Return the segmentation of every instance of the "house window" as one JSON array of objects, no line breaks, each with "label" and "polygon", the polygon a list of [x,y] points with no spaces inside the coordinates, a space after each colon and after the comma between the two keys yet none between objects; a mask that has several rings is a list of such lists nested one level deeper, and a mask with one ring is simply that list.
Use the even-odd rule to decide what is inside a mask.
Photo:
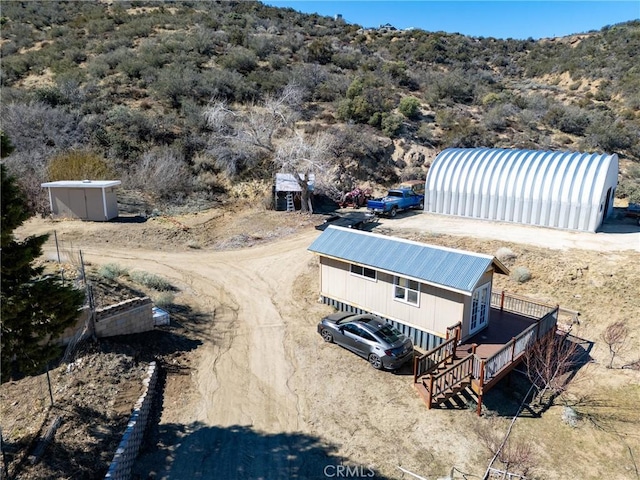
[{"label": "house window", "polygon": [[359,265],[351,264],[350,269],[351,274],[364,277],[373,280],[377,280],[377,274],[376,270],[365,267]]},{"label": "house window", "polygon": [[416,281],[401,277],[394,277],[394,297],[396,300],[405,302],[417,306],[419,303],[420,283]]}]

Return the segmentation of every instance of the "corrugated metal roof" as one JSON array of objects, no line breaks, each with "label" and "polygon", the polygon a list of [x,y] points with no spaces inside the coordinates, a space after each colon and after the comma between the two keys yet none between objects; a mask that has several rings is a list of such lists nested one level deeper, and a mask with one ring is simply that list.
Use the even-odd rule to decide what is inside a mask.
[{"label": "corrugated metal roof", "polygon": [[476,148],[472,149],[449,148],[442,151],[431,164],[426,183],[425,211],[444,214],[578,230],[596,231],[606,216],[613,212],[613,200],[618,178],[618,155],[572,152]]},{"label": "corrugated metal roof", "polygon": [[307,248],[313,252],[384,271],[470,294],[486,270],[493,264],[499,273],[508,273],[507,269],[492,256],[428,245],[413,241],[340,227],[330,226]]}]

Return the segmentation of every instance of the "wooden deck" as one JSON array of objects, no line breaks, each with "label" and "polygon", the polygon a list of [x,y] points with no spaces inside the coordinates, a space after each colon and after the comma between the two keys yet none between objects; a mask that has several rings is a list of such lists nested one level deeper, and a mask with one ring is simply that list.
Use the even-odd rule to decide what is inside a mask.
[{"label": "wooden deck", "polygon": [[491,311],[487,327],[472,337],[460,343],[461,323],[455,324],[447,330],[447,339],[440,345],[414,360],[414,386],[429,408],[437,405],[471,387],[477,398],[477,414],[481,415],[483,395],[513,369],[537,343],[555,332],[560,308],[522,297],[501,292],[497,293],[492,292]]},{"label": "wooden deck", "polygon": [[484,329],[465,341],[464,343],[457,346],[456,351],[456,357],[463,358],[471,352],[473,343],[477,345],[476,354],[483,359],[487,359],[493,356],[509,342],[537,322],[537,320],[514,313],[499,310],[499,308],[491,308],[489,325]]}]

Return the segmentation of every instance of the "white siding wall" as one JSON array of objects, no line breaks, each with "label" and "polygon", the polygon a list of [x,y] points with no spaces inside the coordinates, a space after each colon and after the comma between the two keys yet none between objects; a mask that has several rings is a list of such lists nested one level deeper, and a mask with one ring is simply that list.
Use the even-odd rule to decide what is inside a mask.
[{"label": "white siding wall", "polygon": [[393,276],[379,272],[376,281],[350,274],[350,264],[325,257],[320,257],[321,294],[334,299],[429,332],[445,336],[448,327],[463,319],[465,295],[431,286],[421,284],[419,306],[403,303],[394,299],[394,291]]}]

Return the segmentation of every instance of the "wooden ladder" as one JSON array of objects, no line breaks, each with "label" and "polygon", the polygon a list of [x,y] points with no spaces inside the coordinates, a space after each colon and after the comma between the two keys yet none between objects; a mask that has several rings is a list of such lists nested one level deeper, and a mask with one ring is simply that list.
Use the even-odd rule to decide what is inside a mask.
[{"label": "wooden ladder", "polygon": [[286,211],[288,212],[295,211],[295,207],[293,197],[293,193],[289,192],[286,195]]}]

